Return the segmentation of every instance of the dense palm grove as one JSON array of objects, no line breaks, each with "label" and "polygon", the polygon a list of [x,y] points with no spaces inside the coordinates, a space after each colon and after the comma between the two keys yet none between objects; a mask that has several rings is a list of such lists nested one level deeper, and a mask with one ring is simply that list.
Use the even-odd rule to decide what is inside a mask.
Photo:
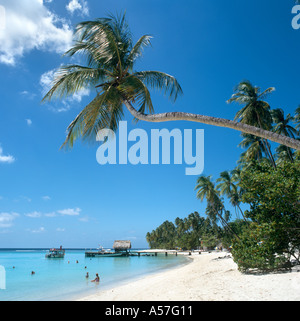
[{"label": "dense palm grove", "polygon": [[[230,247],[235,261],[242,272],[250,269],[269,270],[290,268],[292,263],[300,265],[300,153],[283,145],[275,146],[275,153],[273,154],[270,142],[262,138],[242,133],[242,139],[240,146],[244,149],[237,163],[237,167],[232,170],[220,173],[220,177],[214,182],[211,176],[199,176],[196,184],[197,198],[201,201],[206,200],[207,204],[205,213],[206,219],[202,217],[196,212],[183,219],[176,218],[175,225],[167,221],[146,236],[150,247],[167,248],[180,247],[190,249],[201,247],[215,247],[221,243],[225,247]],[[233,96],[229,99],[228,103],[236,102],[244,106],[236,114],[237,120],[267,129],[299,140],[300,118],[300,107],[297,108],[294,115],[285,115],[282,109],[271,109],[265,98],[275,88],[269,88],[261,93],[259,88],[254,86],[247,80],[238,85]],[[236,219],[231,221],[232,214],[225,208],[224,202],[227,198],[234,209]],[[241,207],[249,208],[243,211]]]}]

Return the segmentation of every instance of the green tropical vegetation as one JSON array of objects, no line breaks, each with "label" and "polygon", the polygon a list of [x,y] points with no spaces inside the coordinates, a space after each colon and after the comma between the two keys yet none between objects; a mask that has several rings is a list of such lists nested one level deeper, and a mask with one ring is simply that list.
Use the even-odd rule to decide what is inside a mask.
[{"label": "green tropical vegetation", "polygon": [[[191,249],[201,246],[213,247],[222,242],[224,247],[232,246],[232,254],[241,271],[252,269],[271,270],[290,267],[291,258],[299,263],[300,237],[300,194],[300,141],[299,137],[300,123],[300,107],[296,108],[295,115],[285,114],[283,109],[272,109],[266,99],[276,88],[270,87],[263,91],[246,80],[237,85],[227,103],[243,105],[237,112],[234,121],[196,114],[178,112],[155,114],[151,98],[150,89],[157,89],[165,93],[174,101],[182,94],[182,88],[174,76],[158,71],[135,71],[134,67],[136,62],[142,55],[144,49],[150,45],[152,38],[148,35],[142,35],[135,44],[124,14],[117,17],[112,16],[79,23],[74,34],[75,42],[73,46],[65,55],[71,58],[75,56],[85,60],[85,65],[73,64],[60,67],[56,72],[52,87],[42,101],[50,100],[55,97],[62,98],[87,88],[95,90],[96,96],[78,115],[69,125],[67,137],[63,146],[71,147],[78,138],[85,140],[94,140],[99,130],[106,128],[116,130],[120,121],[124,116],[124,105],[136,120],[155,122],[185,120],[234,129],[242,132],[242,140],[239,146],[244,149],[235,169],[223,171],[215,182],[212,177],[203,175],[198,178],[195,186],[196,196],[200,201],[206,201],[205,219],[195,212],[182,219],[176,218],[175,223],[166,221],[155,230],[147,234],[147,240],[151,248],[172,248],[179,247]],[[229,200],[235,212],[236,220],[232,221],[232,214],[225,206],[225,199]],[[271,142],[280,144],[272,150]],[[242,210],[245,206],[249,210]]]},{"label": "green tropical vegetation", "polygon": [[202,246],[209,248],[213,248],[219,244],[222,236],[222,229],[216,224],[212,224],[211,220],[208,218],[201,217],[198,212],[193,212],[183,219],[178,217],[176,218],[174,223],[167,221],[163,222],[160,226],[151,232],[147,232],[146,238],[150,248],[157,249],[173,249],[178,248],[191,250]]},{"label": "green tropical vegetation", "polygon": [[[244,149],[237,163],[237,167],[230,171],[223,171],[214,183],[212,176],[201,175],[197,180],[195,189],[197,198],[201,201],[206,201],[207,205],[204,218],[196,212],[184,219],[176,218],[175,223],[163,223],[159,228],[146,235],[150,247],[163,248],[173,248],[178,247],[190,249],[201,248],[214,248],[221,243],[224,248],[229,248],[240,271],[247,272],[255,270],[262,271],[271,271],[283,269],[290,269],[293,264],[300,264],[300,158],[298,152],[284,145],[278,145],[273,153],[269,141],[253,135],[241,133],[242,140],[239,146]],[[243,105],[236,115],[236,119],[243,122],[254,124],[299,140],[300,116],[300,106],[296,109],[294,117],[289,114],[285,116],[283,109],[272,109],[267,102],[261,99],[273,91],[272,87],[261,93],[259,88],[252,86],[249,81],[243,81],[235,88],[235,93],[228,102],[235,102]],[[235,210],[235,220],[231,221],[232,215],[224,206],[226,198]],[[197,213],[197,224],[191,223]],[[172,226],[172,234],[168,234],[168,226]],[[168,244],[169,236],[172,241]]]}]

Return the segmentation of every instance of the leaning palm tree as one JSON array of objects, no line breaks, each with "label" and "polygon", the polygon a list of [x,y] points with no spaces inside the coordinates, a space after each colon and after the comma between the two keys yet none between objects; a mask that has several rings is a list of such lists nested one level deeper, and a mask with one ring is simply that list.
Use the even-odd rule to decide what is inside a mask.
[{"label": "leaning palm tree", "polygon": [[[255,126],[270,131],[272,128],[272,117],[269,104],[263,100],[268,94],[272,93],[276,89],[273,87],[267,88],[265,91],[261,92],[260,88],[252,85],[249,81],[246,80],[238,84],[238,85],[235,89],[235,93],[226,103],[231,103],[236,102],[242,105],[244,105],[243,108],[236,113],[235,120],[239,120],[243,123]],[[272,163],[275,168],[276,166],[268,141],[264,138],[262,141],[264,145],[265,153]]]},{"label": "leaning palm tree", "polygon": [[217,192],[215,189],[214,183],[211,181],[212,177],[210,174],[210,176],[206,176],[202,175],[197,179],[197,184],[195,188],[196,191],[197,189],[197,198],[203,201],[204,199],[205,198],[209,200],[213,200],[214,199]]},{"label": "leaning palm tree", "polygon": [[[216,190],[215,185],[212,181],[212,176],[207,176],[201,175],[197,180],[197,184],[195,188],[197,191],[197,198],[203,201],[205,197],[207,201],[206,213],[214,224],[218,219],[222,225],[228,232],[233,234],[237,236],[228,224],[227,219],[228,215],[228,211],[226,211],[222,200],[217,189]],[[223,216],[224,213],[225,219]]]},{"label": "leaning palm tree", "polygon": [[235,191],[236,187],[236,186],[233,181],[233,178],[230,172],[228,171],[222,171],[224,172],[220,173],[220,177],[215,181],[219,183],[217,186],[217,189],[219,189],[221,195],[225,195],[230,197],[234,189]]},{"label": "leaning palm tree", "polygon": [[288,137],[283,136],[264,129],[235,121],[196,114],[177,112],[154,114],[154,110],[149,89],[155,88],[164,91],[174,101],[183,92],[177,80],[173,76],[157,71],[148,71],[134,72],[135,61],[142,55],[143,49],[150,45],[151,36],[147,35],[143,36],[134,44],[124,15],[119,17],[112,17],[83,22],[78,24],[75,31],[75,44],[65,55],[71,57],[75,55],[83,55],[86,59],[86,65],[72,64],[60,67],[56,73],[53,82],[52,87],[42,100],[50,100],[55,97],[61,98],[75,93],[87,87],[97,89],[96,97],[81,112],[68,127],[68,134],[64,145],[73,146],[74,141],[80,137],[84,139],[94,138],[100,129],[107,128],[116,129],[119,121],[123,116],[123,104],[136,119],[151,122],[159,122],[183,120],[230,128],[277,142],[300,150],[300,142]]},{"label": "leaning palm tree", "polygon": [[220,195],[224,195],[228,197],[230,201],[230,202],[234,207],[237,215],[238,217],[238,213],[237,210],[238,208],[243,217],[246,222],[243,212],[240,207],[241,190],[238,187],[235,183],[235,180],[237,175],[237,171],[235,170],[234,170],[230,172],[228,171],[222,171],[224,172],[220,173],[220,177],[217,180],[218,184],[219,183],[216,188],[220,190]]}]

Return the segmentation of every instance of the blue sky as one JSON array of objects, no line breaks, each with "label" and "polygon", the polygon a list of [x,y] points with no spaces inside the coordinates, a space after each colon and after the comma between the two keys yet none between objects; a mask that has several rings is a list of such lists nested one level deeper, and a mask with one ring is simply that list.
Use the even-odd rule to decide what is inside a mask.
[{"label": "blue sky", "polygon": [[[166,220],[174,221],[176,217],[185,217],[196,210],[204,217],[205,205],[197,201],[194,189],[197,177],[185,175],[185,165],[112,165],[100,166],[96,161],[97,145],[87,145],[78,141],[70,152],[59,149],[65,138],[66,128],[79,112],[96,94],[92,91],[84,91],[63,101],[57,101],[45,104],[40,103],[55,68],[70,61],[60,56],[71,44],[73,28],[78,22],[125,11],[135,40],[145,33],[153,36],[152,47],[146,50],[143,59],[136,65],[136,70],[159,70],[176,76],[185,93],[174,105],[163,95],[153,92],[153,100],[156,112],[173,111],[183,111],[233,119],[239,106],[226,104],[226,100],[232,96],[234,86],[246,78],[263,89],[273,86],[277,89],[268,100],[272,108],[283,108],[286,113],[293,113],[300,102],[299,91],[299,68],[300,30],[294,30],[291,25],[293,1],[245,0],[214,1],[144,0],[112,0],[108,1],[90,0],[0,0],[6,12],[6,26],[0,30],[0,90],[1,94],[0,141],[0,247],[49,247],[62,245],[66,247],[95,247],[99,244],[109,248],[115,239],[131,239],[134,247],[147,247],[145,235]],[[236,146],[241,142],[240,133],[233,130],[185,122],[154,124],[141,122],[133,125],[131,115],[126,111],[125,118],[128,122],[129,130],[138,127],[146,130],[166,128],[193,129],[205,129],[205,175],[212,175],[216,179],[221,171],[233,169],[242,150]]]}]

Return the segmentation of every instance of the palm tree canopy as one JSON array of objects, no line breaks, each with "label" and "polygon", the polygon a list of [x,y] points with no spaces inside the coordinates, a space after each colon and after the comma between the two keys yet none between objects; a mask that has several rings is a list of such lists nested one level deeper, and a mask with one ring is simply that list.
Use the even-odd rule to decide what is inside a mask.
[{"label": "palm tree canopy", "polygon": [[235,193],[237,188],[233,181],[233,177],[229,171],[222,171],[224,172],[220,173],[220,177],[217,180],[218,184],[219,183],[216,188],[220,190],[220,194],[223,195],[230,197]]},{"label": "palm tree canopy", "polygon": [[259,137],[248,134],[241,133],[243,134],[240,135],[244,138],[243,139],[239,145],[237,145],[243,148],[247,148],[246,152],[242,153],[241,157],[246,158],[244,159],[248,161],[251,160],[259,160],[263,158],[263,153],[265,153],[265,149],[264,147],[263,140]]},{"label": "palm tree canopy", "polygon": [[276,90],[273,86],[261,92],[260,88],[252,85],[247,79],[238,84],[235,89],[235,92],[232,96],[226,103],[238,102],[237,103],[245,106],[242,109],[238,111],[235,117],[235,120],[239,120],[243,123],[269,130],[272,124],[272,118],[270,112],[270,107],[268,103],[263,100],[271,93]]},{"label": "palm tree canopy", "polygon": [[275,124],[273,131],[279,134],[294,138],[297,137],[298,133],[296,129],[288,123],[293,122],[294,118],[289,114],[288,113],[285,119],[284,110],[282,109],[275,109],[271,111],[271,113],[272,117]]},{"label": "palm tree canopy", "polygon": [[50,100],[55,97],[62,98],[73,94],[80,90],[87,88],[97,88],[96,97],[85,107],[68,127],[68,134],[64,144],[72,147],[75,140],[80,137],[84,139],[95,139],[97,132],[105,127],[116,131],[119,122],[123,116],[123,104],[124,100],[135,104],[140,112],[153,114],[154,110],[149,89],[158,89],[169,95],[170,99],[174,101],[183,92],[178,82],[173,76],[157,71],[134,71],[134,65],[137,59],[141,56],[144,49],[151,45],[151,35],[144,35],[133,45],[132,36],[124,15],[117,17],[100,18],[93,21],[87,21],[77,24],[74,35],[75,42],[71,49],[66,52],[64,56],[82,55],[86,60],[86,66],[75,64],[60,67],[55,75],[52,87],[42,100]]},{"label": "palm tree canopy", "polygon": [[195,190],[197,190],[197,198],[201,200],[202,202],[205,197],[208,201],[209,202],[213,202],[214,199],[217,192],[215,189],[215,186],[213,182],[211,181],[212,177],[213,176],[207,176],[201,175],[197,180],[197,186],[196,184]]}]

